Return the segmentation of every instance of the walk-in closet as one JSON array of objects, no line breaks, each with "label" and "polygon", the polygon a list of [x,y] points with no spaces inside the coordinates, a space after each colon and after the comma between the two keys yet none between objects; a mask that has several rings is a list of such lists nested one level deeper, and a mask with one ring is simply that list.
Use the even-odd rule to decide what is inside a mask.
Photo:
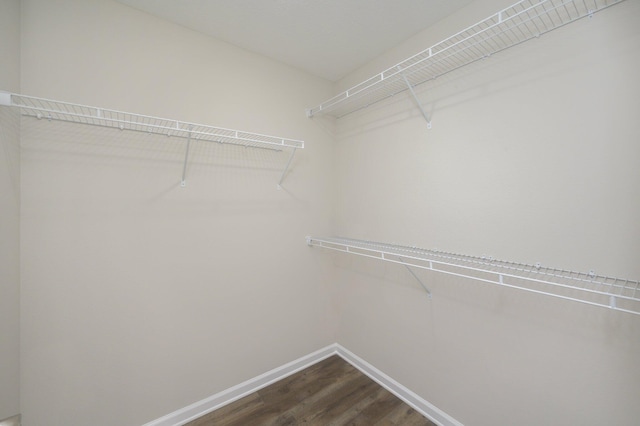
[{"label": "walk-in closet", "polygon": [[517,425],[637,425],[640,418],[640,83],[640,2],[636,0],[354,0],[300,1],[0,0],[0,426],[197,426],[245,424],[504,426]]}]

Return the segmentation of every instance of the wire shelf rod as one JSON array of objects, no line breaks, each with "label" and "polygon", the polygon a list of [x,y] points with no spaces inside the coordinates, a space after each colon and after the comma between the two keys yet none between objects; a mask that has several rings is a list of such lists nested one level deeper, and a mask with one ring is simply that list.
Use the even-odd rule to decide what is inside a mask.
[{"label": "wire shelf rod", "polygon": [[253,148],[280,151],[290,148],[292,152],[279,180],[276,188],[281,189],[282,182],[290,165],[296,150],[304,148],[303,141],[231,129],[222,128],[170,119],[113,110],[103,108],[46,99],[0,91],[0,106],[14,107],[19,109],[24,116],[72,123],[139,132],[182,138],[187,140],[181,182],[182,187],[186,186],[186,174],[191,142],[195,140],[242,146],[246,148]]},{"label": "wire shelf rod", "polygon": [[[640,315],[640,298],[636,295],[640,282],[598,275],[553,268],[546,268],[513,262],[501,261],[474,256],[447,254],[443,256],[443,252],[382,243],[341,238],[321,238],[307,237],[307,244],[333,250],[404,265],[433,271],[483,282],[497,284],[530,292],[612,309],[629,313]],[[528,282],[544,288],[526,286],[517,282]],[[606,303],[591,299],[595,298],[606,299]],[[578,293],[575,297],[565,294],[567,292]],[[495,279],[486,278],[486,274],[494,275]],[[625,306],[621,306],[619,302],[624,302]]]},{"label": "wire shelf rod", "polygon": [[416,86],[504,50],[534,38],[605,9],[624,0],[595,0],[589,5],[583,0],[522,0],[420,52],[384,71],[356,85],[313,108],[307,109],[307,115],[311,117],[317,114],[329,114],[339,118],[380,101],[394,94],[393,83],[404,75],[414,75],[411,85]]},{"label": "wire shelf rod", "polygon": [[[587,274],[563,269],[551,268],[506,261],[499,261],[491,258],[458,254],[434,250],[429,250],[398,246],[392,246],[397,250],[407,250],[419,254],[428,254],[432,256],[455,261],[461,261],[481,265],[487,267],[493,266],[502,268],[516,272],[527,273],[533,273],[563,279],[572,279],[576,281],[593,282],[595,278],[599,278],[594,274]],[[389,249],[389,245],[370,242],[362,242],[364,243],[379,247],[381,249]],[[615,278],[600,276],[604,280]],[[419,256],[415,259],[421,259]]]},{"label": "wire shelf rod", "polygon": [[91,106],[76,104],[16,94],[10,93],[0,99],[4,100],[0,105],[17,107],[25,115],[41,119],[45,119],[70,122],[89,125],[158,134],[186,139],[190,136],[197,140],[240,145],[257,148],[273,149],[279,151],[285,148],[304,148],[304,141],[205,125],[113,110]]},{"label": "wire shelf rod", "polygon": [[[512,262],[500,261],[480,257],[464,255],[459,255],[437,251],[419,249],[423,254],[427,253],[432,256],[440,257],[451,260],[452,262],[461,261],[480,265],[486,268],[478,268],[483,271],[490,267],[500,267],[517,273],[528,274],[536,274],[545,275],[552,278],[565,279],[585,283],[599,283],[603,284],[607,281],[614,280],[614,284],[608,284],[609,290],[606,294],[610,293],[612,289],[619,287],[623,288],[629,284],[633,285],[633,289],[638,287],[638,281],[620,280],[620,279],[603,276],[598,276],[594,274],[586,274],[568,270],[553,268],[544,268],[544,270],[540,267]],[[616,285],[617,280],[625,284]],[[398,245],[394,247],[398,250]],[[440,262],[444,264],[450,262]],[[381,248],[386,247],[382,244]],[[422,259],[418,256],[417,259]],[[606,293],[603,290],[602,294]]]},{"label": "wire shelf rod", "polygon": [[[92,122],[81,122],[74,120],[57,117],[57,118],[24,114],[27,117],[39,119],[46,119],[69,123],[81,124],[96,127],[124,130],[141,133],[164,135],[168,137],[175,137],[183,139],[188,139],[187,131],[180,129],[169,128],[182,133],[165,133],[158,130],[166,130],[167,128],[155,125],[148,124],[140,128],[134,128]],[[252,141],[245,139],[236,138],[232,141],[226,141],[224,136],[213,135],[203,132],[191,131],[195,135],[194,139],[202,141],[241,146],[248,148],[255,148],[280,152],[284,149],[281,147],[269,145],[260,146],[252,145]],[[112,120],[116,123],[123,123],[125,120]],[[253,141],[255,143],[260,141]],[[106,119],[104,121],[110,121]]]},{"label": "wire shelf rod", "polygon": [[[342,249],[335,247],[323,245],[322,243],[316,244],[316,240],[312,239],[311,246],[316,245],[323,248],[346,253],[353,254],[364,257],[382,260],[392,263],[399,264],[408,267],[408,265],[449,275],[458,277],[471,279],[482,282],[501,285],[507,287],[526,291],[538,294],[556,297],[566,300],[579,302],[594,306],[603,307],[613,307],[609,304],[599,303],[543,291],[504,282],[503,277],[510,275],[498,274],[499,280],[492,280],[472,275],[459,273],[435,268],[431,265],[426,267],[420,265],[410,264],[406,262],[367,254],[349,250],[349,247]],[[617,307],[613,306],[616,310],[640,315],[640,312]]]}]

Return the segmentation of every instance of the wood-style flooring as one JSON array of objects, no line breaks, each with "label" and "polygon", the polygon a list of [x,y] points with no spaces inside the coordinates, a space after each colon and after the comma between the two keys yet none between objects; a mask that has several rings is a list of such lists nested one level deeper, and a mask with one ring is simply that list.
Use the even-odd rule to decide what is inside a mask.
[{"label": "wood-style flooring", "polygon": [[357,426],[436,426],[434,424],[382,387],[338,356],[333,356],[314,365],[191,422],[184,426],[246,426],[259,425],[282,426],[307,425],[338,426],[342,425]]}]

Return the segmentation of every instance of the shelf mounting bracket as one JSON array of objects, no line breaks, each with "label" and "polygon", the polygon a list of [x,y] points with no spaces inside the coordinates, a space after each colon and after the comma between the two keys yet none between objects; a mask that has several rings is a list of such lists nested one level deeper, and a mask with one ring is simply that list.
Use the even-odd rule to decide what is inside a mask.
[{"label": "shelf mounting bracket", "polygon": [[432,128],[431,121],[431,119],[424,109],[415,92],[406,75],[403,75],[403,78],[411,94],[419,109],[427,123],[427,128],[430,129]]},{"label": "shelf mounting bracket", "polygon": [[[431,292],[417,275],[410,267],[407,263],[402,263],[408,271],[418,282],[426,292],[427,294],[429,299],[433,298],[432,297],[432,293]],[[397,258],[401,261],[399,262],[403,262],[405,261],[401,258]]]},{"label": "shelf mounting bracket", "polygon": [[181,183],[181,187],[185,187],[186,185],[186,174],[188,159],[191,140],[192,132],[192,128],[190,127],[189,129],[187,143],[185,153]]},{"label": "shelf mounting bracket", "polygon": [[281,184],[291,163],[296,152],[297,148],[293,148],[289,158],[281,175],[277,185],[277,189],[281,191],[282,187]]},{"label": "shelf mounting bracket", "polygon": [[11,97],[11,93],[2,91],[0,91],[0,106],[9,106],[7,107],[13,106],[12,98]]}]

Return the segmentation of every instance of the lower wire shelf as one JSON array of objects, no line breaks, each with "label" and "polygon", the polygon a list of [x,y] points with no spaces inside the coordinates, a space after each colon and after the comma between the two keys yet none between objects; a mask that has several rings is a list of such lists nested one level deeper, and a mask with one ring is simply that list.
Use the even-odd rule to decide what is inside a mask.
[{"label": "lower wire shelf", "polygon": [[403,265],[476,280],[544,295],[624,312],[632,314],[640,315],[640,281],[623,279],[588,273],[545,267],[539,264],[534,265],[498,260],[488,257],[472,256],[406,246],[336,237],[322,238],[307,236],[307,245],[381,260]]}]

